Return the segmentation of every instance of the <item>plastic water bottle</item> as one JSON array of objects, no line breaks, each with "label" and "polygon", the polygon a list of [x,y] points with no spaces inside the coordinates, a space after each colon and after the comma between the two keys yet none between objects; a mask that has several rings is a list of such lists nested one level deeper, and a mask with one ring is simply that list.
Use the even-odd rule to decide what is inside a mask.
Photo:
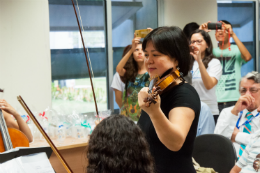
[{"label": "plastic water bottle", "polygon": [[[48,128],[49,124],[47,120],[45,119],[43,119],[41,125],[42,123],[42,127],[46,134],[48,134]],[[42,134],[40,134],[40,140],[44,140],[44,138]]]},{"label": "plastic water bottle", "polygon": [[65,128],[63,124],[59,124],[57,128],[58,128],[57,131],[58,141],[59,143],[63,143],[66,137],[66,133]]}]

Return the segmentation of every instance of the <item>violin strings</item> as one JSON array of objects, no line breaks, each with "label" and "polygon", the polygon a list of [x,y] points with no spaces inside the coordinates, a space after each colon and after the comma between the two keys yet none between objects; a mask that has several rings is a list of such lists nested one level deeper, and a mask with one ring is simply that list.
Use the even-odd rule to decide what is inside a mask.
[{"label": "violin strings", "polygon": [[[91,62],[89,53],[88,48],[88,46],[86,42],[84,41],[86,46],[85,47],[87,51],[88,55],[88,59],[90,64],[92,78],[94,79],[94,75]],[[78,2],[78,0],[76,0],[76,3],[77,7],[80,20],[81,26],[83,33],[84,33],[84,29],[82,20],[79,7]],[[91,82],[93,82],[93,86],[95,86],[95,84],[94,80]],[[84,38],[84,34],[82,35]]]}]

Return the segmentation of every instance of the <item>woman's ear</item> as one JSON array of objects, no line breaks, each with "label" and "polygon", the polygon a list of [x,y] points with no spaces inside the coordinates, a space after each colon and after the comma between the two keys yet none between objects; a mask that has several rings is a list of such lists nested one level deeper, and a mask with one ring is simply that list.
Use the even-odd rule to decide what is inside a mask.
[{"label": "woman's ear", "polygon": [[175,58],[173,59],[174,67],[177,68],[179,64],[178,65],[178,60]]}]

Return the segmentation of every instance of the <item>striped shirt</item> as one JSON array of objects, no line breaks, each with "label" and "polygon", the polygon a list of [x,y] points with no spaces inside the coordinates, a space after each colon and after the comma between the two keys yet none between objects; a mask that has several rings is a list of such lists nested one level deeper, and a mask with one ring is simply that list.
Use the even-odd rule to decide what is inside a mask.
[{"label": "striped shirt", "polygon": [[251,173],[256,172],[253,167],[253,164],[256,158],[256,157],[260,152],[260,130],[259,130],[254,133],[252,138],[251,139],[250,143],[246,146],[245,150],[239,160],[236,164],[236,165],[242,169],[240,173]]}]

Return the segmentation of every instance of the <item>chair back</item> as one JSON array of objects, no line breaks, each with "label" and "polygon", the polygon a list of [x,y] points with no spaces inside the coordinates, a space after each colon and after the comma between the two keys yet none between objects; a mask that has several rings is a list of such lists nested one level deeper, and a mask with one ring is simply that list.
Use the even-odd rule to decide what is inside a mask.
[{"label": "chair back", "polygon": [[201,167],[206,167],[213,168],[216,172],[221,173],[229,173],[235,164],[237,160],[236,152],[232,143],[231,140],[221,135],[213,134],[207,134],[196,137],[194,145],[193,153],[193,157],[195,161],[199,163]]}]

